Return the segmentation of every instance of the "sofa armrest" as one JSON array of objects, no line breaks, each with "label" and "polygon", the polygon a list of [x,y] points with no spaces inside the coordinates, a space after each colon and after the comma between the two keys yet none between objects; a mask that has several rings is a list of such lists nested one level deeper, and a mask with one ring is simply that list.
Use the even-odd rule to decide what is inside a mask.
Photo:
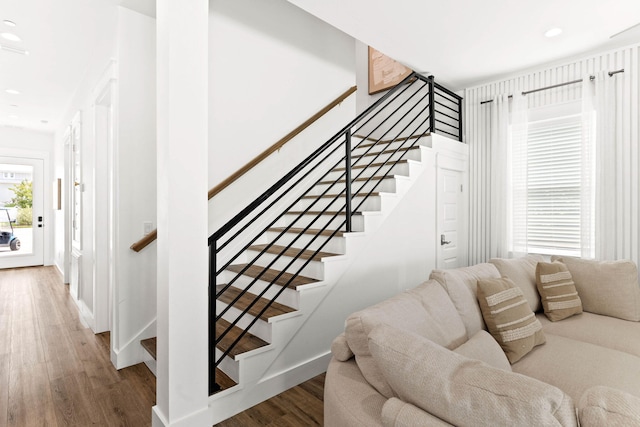
[{"label": "sofa armrest", "polygon": [[439,427],[452,425],[431,414],[409,403],[407,403],[397,398],[390,398],[384,405],[382,409],[382,422],[385,427],[404,427],[427,426]]},{"label": "sofa armrest", "polygon": [[578,407],[579,422],[582,427],[613,425],[618,426],[631,426],[640,425],[640,398],[620,390],[603,386],[594,386],[585,391],[580,400]]}]

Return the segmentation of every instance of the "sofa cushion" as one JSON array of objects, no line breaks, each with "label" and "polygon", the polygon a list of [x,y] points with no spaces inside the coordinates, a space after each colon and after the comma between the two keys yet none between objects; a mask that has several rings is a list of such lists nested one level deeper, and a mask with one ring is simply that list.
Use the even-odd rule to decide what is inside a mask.
[{"label": "sofa cushion", "polygon": [[455,426],[502,425],[577,425],[574,406],[570,397],[557,388],[531,378],[491,367],[482,362],[464,357],[444,348],[421,336],[385,325],[379,325],[369,336],[369,346],[384,375],[399,398],[420,408]]},{"label": "sofa cushion", "polygon": [[584,393],[579,402],[578,409],[580,424],[583,427],[618,426],[640,426],[640,398],[612,388],[603,386],[597,386],[591,388]]},{"label": "sofa cushion", "polygon": [[384,427],[414,427],[418,426],[441,427],[447,427],[452,425],[413,405],[405,402],[397,398],[390,398],[384,405],[382,411],[382,423]]},{"label": "sofa cushion", "polygon": [[380,303],[350,315],[346,322],[345,334],[349,347],[354,354],[358,365],[367,381],[383,395],[388,398],[393,396],[393,392],[377,366],[370,353],[367,338],[375,326],[382,324],[386,324],[415,333],[448,348],[455,348],[467,340],[465,328],[460,317],[444,289],[436,281],[428,281],[410,291],[402,293]]},{"label": "sofa cushion", "polygon": [[503,350],[494,338],[486,330],[481,330],[468,341],[455,349],[454,352],[469,358],[482,361],[493,367],[511,372],[511,366]]},{"label": "sofa cushion", "polygon": [[485,263],[472,266],[448,270],[433,270],[429,279],[435,279],[445,288],[463,321],[467,332],[467,337],[471,338],[480,330],[485,329],[484,321],[477,302],[476,293],[478,279],[501,278],[500,274],[497,269],[493,264]]},{"label": "sofa cushion", "polygon": [[343,362],[348,360],[354,356],[353,352],[351,350],[348,345],[345,334],[343,333],[336,337],[333,341],[331,345],[331,351],[334,357],[338,360]]},{"label": "sofa cushion", "polygon": [[572,275],[577,291],[581,298],[584,311],[611,316],[633,321],[640,321],[640,287],[638,283],[638,274],[635,262],[622,260],[618,261],[598,261],[567,257],[552,257],[552,260],[562,261],[568,268]]},{"label": "sofa cushion", "polygon": [[536,271],[536,266],[538,262],[543,262],[544,258],[540,255],[530,255],[522,257],[510,259],[502,258],[495,258],[488,261],[495,265],[502,277],[508,277],[513,281],[515,285],[522,289],[524,297],[526,298],[533,312],[540,311],[542,307],[539,294],[537,290],[535,273]]},{"label": "sofa cushion", "polygon": [[477,289],[477,297],[485,322],[490,333],[500,345],[511,363],[515,362],[528,353],[532,348],[545,342],[544,334],[540,323],[535,316],[524,297],[521,289],[515,286],[511,280],[507,278],[487,279],[478,280]]},{"label": "sofa cushion", "polygon": [[513,371],[523,374],[560,388],[577,402],[586,390],[597,385],[604,385],[622,390],[636,396],[640,397],[640,358],[626,353],[552,334],[546,334],[546,345],[537,347],[526,356],[512,366]]},{"label": "sofa cushion", "polygon": [[578,316],[571,317],[559,322],[551,322],[542,314],[536,315],[542,324],[545,334],[552,334],[598,345],[608,348],[625,352],[640,357],[640,323],[628,321],[612,317],[585,312]]},{"label": "sofa cushion", "polygon": [[552,321],[562,320],[574,315],[582,313],[582,306],[580,298],[573,282],[571,274],[563,263],[559,262],[538,262],[536,269],[536,278],[537,288],[540,295],[545,315]]},{"label": "sofa cushion", "polygon": [[388,399],[382,395],[366,381],[356,363],[353,359],[346,362],[341,362],[332,357],[327,370],[324,387],[324,425],[329,426],[382,426],[380,418],[383,406]]}]

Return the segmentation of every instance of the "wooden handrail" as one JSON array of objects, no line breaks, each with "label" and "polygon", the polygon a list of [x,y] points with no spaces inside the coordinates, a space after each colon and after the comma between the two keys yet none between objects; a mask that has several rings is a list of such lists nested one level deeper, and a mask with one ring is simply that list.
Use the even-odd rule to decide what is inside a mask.
[{"label": "wooden handrail", "polygon": [[157,229],[155,229],[133,244],[130,248],[135,251],[138,252],[144,248],[152,242],[157,239]]},{"label": "wooden handrail", "polygon": [[343,101],[357,90],[357,86],[353,86],[333,101],[293,130],[291,132],[261,153],[230,176],[214,187],[208,193],[208,198],[210,199],[227,187],[271,154],[280,149],[288,142],[332,109]]},{"label": "wooden handrail", "polygon": [[[209,200],[219,193],[246,173],[274,152],[279,150],[288,142],[332,109],[340,104],[357,90],[357,86],[353,86],[289,133],[239,169],[234,173],[213,188],[209,190],[208,195]],[[157,230],[153,230],[152,232],[133,244],[130,248],[137,252],[143,249],[157,238]]]}]

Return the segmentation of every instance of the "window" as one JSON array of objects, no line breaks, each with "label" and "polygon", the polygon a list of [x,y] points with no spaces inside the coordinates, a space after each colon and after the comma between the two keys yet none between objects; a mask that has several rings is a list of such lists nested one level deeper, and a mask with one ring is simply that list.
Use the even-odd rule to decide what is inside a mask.
[{"label": "window", "polygon": [[[581,114],[566,114],[566,109],[563,115],[547,118],[529,121],[527,137],[527,243],[529,252],[534,253],[576,256],[580,256],[581,250],[581,173],[582,163],[581,156],[582,118]],[[552,111],[552,115],[558,114]]]}]

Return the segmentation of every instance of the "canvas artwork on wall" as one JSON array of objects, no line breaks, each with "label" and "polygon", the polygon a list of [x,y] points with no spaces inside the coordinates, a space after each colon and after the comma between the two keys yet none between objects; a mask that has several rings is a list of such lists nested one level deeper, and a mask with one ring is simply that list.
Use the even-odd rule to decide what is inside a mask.
[{"label": "canvas artwork on wall", "polygon": [[394,87],[410,74],[412,70],[408,68],[371,47],[369,47],[368,52],[369,76],[369,94],[374,94]]}]

